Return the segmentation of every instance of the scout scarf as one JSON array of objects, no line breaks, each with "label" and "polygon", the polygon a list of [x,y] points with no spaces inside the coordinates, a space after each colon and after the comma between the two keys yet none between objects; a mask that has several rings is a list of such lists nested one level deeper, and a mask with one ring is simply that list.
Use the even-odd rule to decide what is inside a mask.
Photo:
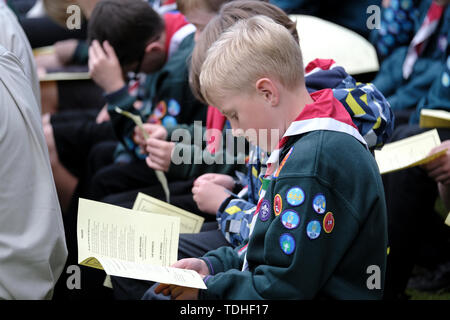
[{"label": "scout scarf", "polygon": [[444,10],[444,6],[438,5],[433,1],[421,26],[414,37],[409,47],[403,66],[403,77],[405,80],[409,78],[413,70],[414,65],[419,56],[424,51],[426,46],[429,39],[436,30]]},{"label": "scout scarf", "polygon": [[[267,162],[267,169],[263,179],[263,183],[258,203],[250,225],[249,239],[253,231],[257,220],[255,217],[259,212],[263,200],[273,175],[279,167],[279,158],[283,148],[291,137],[314,131],[325,130],[339,132],[348,134],[352,136],[367,147],[367,144],[352,121],[351,117],[343,105],[338,100],[334,98],[332,89],[325,89],[311,94],[314,103],[305,106],[301,113],[291,124],[279,142],[277,147],[271,154]],[[246,258],[247,244],[239,250],[239,255],[245,254],[242,271],[248,270],[248,263]]]}]

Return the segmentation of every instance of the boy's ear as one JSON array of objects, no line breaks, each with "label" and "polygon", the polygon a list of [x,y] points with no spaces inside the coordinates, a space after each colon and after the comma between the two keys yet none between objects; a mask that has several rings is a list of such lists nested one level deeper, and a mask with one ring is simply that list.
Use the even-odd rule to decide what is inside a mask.
[{"label": "boy's ear", "polygon": [[271,79],[267,78],[262,78],[256,81],[256,88],[258,95],[262,96],[265,101],[266,99],[266,102],[270,103],[271,106],[277,106],[279,102],[280,97],[279,96],[279,91],[277,87],[273,81]]},{"label": "boy's ear", "polygon": [[149,53],[156,52],[164,51],[165,50],[164,46],[165,45],[158,41],[154,41],[150,43],[145,47],[145,53]]}]

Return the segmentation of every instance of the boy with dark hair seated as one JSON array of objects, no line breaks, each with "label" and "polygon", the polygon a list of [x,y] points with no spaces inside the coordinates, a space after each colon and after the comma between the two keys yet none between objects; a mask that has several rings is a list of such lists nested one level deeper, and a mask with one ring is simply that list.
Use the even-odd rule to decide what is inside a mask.
[{"label": "boy with dark hair seated", "polygon": [[[189,123],[196,119],[203,120],[206,110],[205,106],[193,97],[187,80],[188,74],[186,61],[192,51],[194,27],[185,20],[184,16],[178,13],[166,13],[162,19],[146,2],[138,0],[106,0],[98,3],[92,15],[89,30],[92,40],[90,65],[93,79],[105,90],[112,121],[96,125],[95,120],[70,123],[52,127],[58,152],[54,148],[50,153],[59,157],[64,165],[57,163],[56,179],[71,179],[71,187],[67,193],[68,198],[73,200],[64,217],[69,253],[69,264],[76,264],[77,247],[76,242],[76,216],[78,197],[89,185],[88,153],[100,142],[110,139],[113,143],[108,145],[104,152],[92,155],[101,158],[98,167],[114,162],[113,155],[118,143],[118,139],[134,152],[127,138],[127,132],[134,129],[134,122],[118,114],[114,110],[116,106],[128,111],[143,115],[144,119],[153,117],[169,125],[173,121],[181,123]],[[146,75],[139,75],[138,79],[127,86],[123,77],[128,71],[154,73]],[[94,280],[90,281],[86,271],[82,281],[86,290],[78,293],[81,295],[89,291],[90,284],[94,288],[102,288]],[[124,163],[121,167],[125,172],[129,167],[134,168],[139,161],[134,163]],[[133,159],[132,154],[118,160],[124,162]],[[116,25],[114,34],[109,33],[111,25]],[[76,195],[72,197],[72,191],[77,186]],[[92,296],[96,296],[95,289],[92,290]],[[49,138],[54,136],[50,131]]]}]

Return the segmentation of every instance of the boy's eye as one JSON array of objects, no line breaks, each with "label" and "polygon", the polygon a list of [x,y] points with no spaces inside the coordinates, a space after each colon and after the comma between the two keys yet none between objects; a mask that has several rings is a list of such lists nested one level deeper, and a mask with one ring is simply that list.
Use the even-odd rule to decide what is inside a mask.
[{"label": "boy's eye", "polygon": [[230,116],[230,118],[234,120],[238,120],[238,117],[236,113],[232,113]]}]

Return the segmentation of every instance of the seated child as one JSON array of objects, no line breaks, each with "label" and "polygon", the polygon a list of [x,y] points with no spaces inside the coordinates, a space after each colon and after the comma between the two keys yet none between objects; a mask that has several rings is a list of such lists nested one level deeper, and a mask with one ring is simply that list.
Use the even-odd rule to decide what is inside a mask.
[{"label": "seated child", "polygon": [[[164,285],[157,286],[155,293],[163,292],[175,299],[299,299],[325,298],[346,299],[378,299],[382,297],[387,245],[386,214],[383,188],[377,165],[347,111],[334,97],[331,89],[320,90],[310,95],[305,86],[301,49],[287,30],[266,17],[254,17],[237,23],[222,35],[209,50],[200,77],[202,94],[210,104],[217,106],[230,122],[235,134],[243,135],[264,150],[271,152],[263,182],[260,196],[251,224],[249,241],[236,249],[224,247],[208,253],[202,258],[181,260],[173,266],[192,269],[203,275],[208,289],[204,290]],[[368,269],[375,265],[379,276],[375,288],[368,285]],[[267,137],[247,135],[252,129],[260,133],[267,132]]]},{"label": "seated child", "polygon": [[[418,5],[420,17],[413,19],[415,25],[414,32],[414,37],[410,37],[408,42],[403,41],[401,46],[395,48],[383,62],[377,75],[373,82],[376,87],[386,96],[396,116],[397,125],[407,123],[411,120],[418,121],[414,116],[414,112],[420,102],[428,92],[445,65],[447,44],[449,39],[450,7],[447,0],[423,0]],[[392,1],[391,6],[398,5],[398,1]],[[411,1],[405,1],[410,5],[412,5]],[[390,12],[391,7],[384,10]],[[394,23],[398,28],[400,26]]]}]

